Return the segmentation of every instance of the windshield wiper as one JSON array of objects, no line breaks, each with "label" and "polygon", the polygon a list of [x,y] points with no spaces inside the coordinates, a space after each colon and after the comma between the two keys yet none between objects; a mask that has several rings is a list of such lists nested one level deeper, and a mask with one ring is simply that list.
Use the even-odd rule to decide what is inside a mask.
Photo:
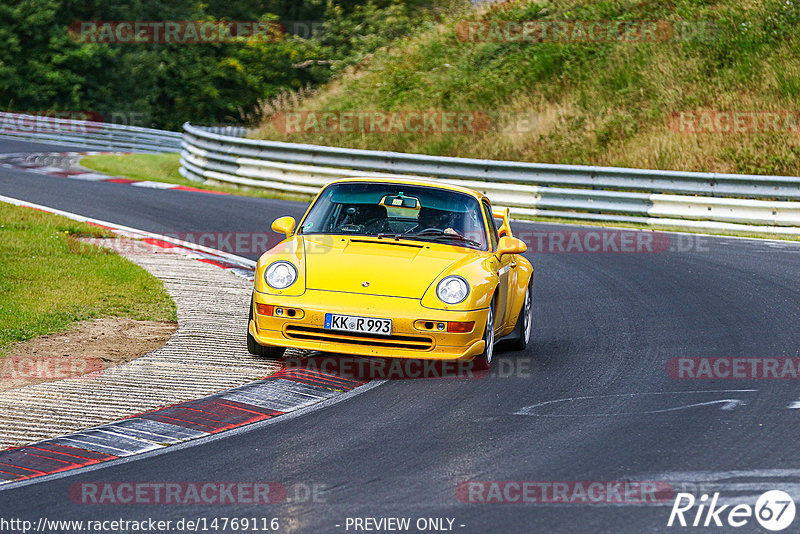
[{"label": "windshield wiper", "polygon": [[389,238],[396,240],[399,240],[401,236],[399,234],[393,233],[379,233],[377,236],[378,239]]},{"label": "windshield wiper", "polygon": [[416,234],[411,234],[411,237],[428,237],[434,240],[451,239],[457,240],[466,244],[481,248],[483,245],[479,242],[465,237],[456,233],[449,233],[438,229],[430,228]]},{"label": "windshield wiper", "polygon": [[431,236],[436,240],[440,240],[444,238],[449,239],[453,239],[478,248],[482,248],[483,247],[482,243],[476,241],[465,237],[458,234],[443,234],[439,235]]},{"label": "windshield wiper", "polygon": [[414,235],[408,235],[393,233],[380,233],[376,236],[368,236],[371,237],[375,237],[378,239],[392,239],[396,241],[403,240],[416,240]]},{"label": "windshield wiper", "polygon": [[460,242],[473,247],[482,248],[484,244],[467,238],[459,234],[454,234],[446,233],[438,229],[427,229],[419,233],[413,234],[380,233],[376,236],[378,239],[409,240],[421,241],[432,240],[456,240]]}]

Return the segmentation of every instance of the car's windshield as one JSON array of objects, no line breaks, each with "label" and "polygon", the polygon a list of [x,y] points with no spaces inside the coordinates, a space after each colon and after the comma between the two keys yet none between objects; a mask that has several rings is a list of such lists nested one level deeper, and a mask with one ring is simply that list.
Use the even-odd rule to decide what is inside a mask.
[{"label": "car's windshield", "polygon": [[483,250],[487,249],[486,233],[479,203],[475,198],[467,194],[431,187],[398,184],[353,182],[329,185],[321,194],[301,224],[300,234],[343,234],[426,241],[433,241]]}]

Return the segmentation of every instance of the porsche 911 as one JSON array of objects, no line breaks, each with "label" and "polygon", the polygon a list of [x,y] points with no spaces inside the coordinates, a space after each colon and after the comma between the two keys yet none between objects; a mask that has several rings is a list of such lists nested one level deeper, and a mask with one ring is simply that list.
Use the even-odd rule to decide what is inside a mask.
[{"label": "porsche 911", "polygon": [[320,191],[298,224],[289,216],[275,220],[271,228],[286,238],[261,256],[256,268],[247,339],[249,353],[270,358],[280,358],[287,347],[350,355],[449,360],[478,360],[488,366],[496,343],[503,338],[518,350],[529,344],[532,319],[533,266],[523,255],[527,248],[524,242],[512,236],[508,209],[493,209],[486,195],[455,185],[425,181],[369,178],[348,178],[329,183]]}]

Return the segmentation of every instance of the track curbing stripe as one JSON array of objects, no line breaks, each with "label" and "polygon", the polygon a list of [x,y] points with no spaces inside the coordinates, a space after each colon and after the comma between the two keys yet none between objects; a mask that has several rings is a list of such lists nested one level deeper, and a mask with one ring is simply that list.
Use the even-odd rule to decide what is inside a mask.
[{"label": "track curbing stripe", "polygon": [[[326,374],[315,370],[284,369],[275,375],[217,394],[160,408],[87,430],[13,449],[0,452],[0,485],[66,471],[155,450],[281,416],[331,398],[365,384],[359,381]],[[315,382],[330,382],[338,384],[338,391]]]},{"label": "track curbing stripe", "polygon": [[[275,374],[232,389],[197,399],[179,403],[122,419],[118,421],[0,452],[0,487],[16,482],[94,465],[143,453],[153,452],[196,439],[203,438],[256,423],[262,423],[295,412],[304,413],[315,404],[327,405],[336,398],[364,386],[369,387],[369,383],[308,369],[284,367]],[[171,238],[101,221],[7,197],[0,197],[1,201],[62,215],[123,233],[160,241],[171,247],[183,247],[185,244]],[[229,265],[234,261],[248,267],[254,262],[205,247],[203,250],[189,249],[195,259],[210,259]],[[59,460],[41,455],[42,451],[72,456],[77,461],[67,460],[60,461],[63,465],[49,463],[49,469],[42,471],[25,467],[30,465],[30,454],[38,450],[40,460]],[[180,409],[185,421],[176,418]]]},{"label": "track curbing stripe", "polygon": [[[55,166],[46,166],[29,161],[30,158],[50,158],[55,159],[59,157],[68,159],[90,155],[115,154],[115,152],[88,152],[70,153],[39,152],[27,154],[6,154],[0,155],[0,166],[39,174],[71,179],[97,181],[131,185],[137,187],[166,190],[175,190],[210,194],[225,195],[230,194],[222,191],[214,191],[188,186],[163,182],[158,182],[132,179],[107,175],[88,170],[75,171]],[[59,165],[58,161],[54,161],[54,165]]]}]

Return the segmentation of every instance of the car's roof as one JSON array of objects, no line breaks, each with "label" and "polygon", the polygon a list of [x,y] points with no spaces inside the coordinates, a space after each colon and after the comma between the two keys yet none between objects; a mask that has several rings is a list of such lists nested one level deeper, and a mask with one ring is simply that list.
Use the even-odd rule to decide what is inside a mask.
[{"label": "car's roof", "polygon": [[328,184],[361,182],[366,183],[381,183],[411,185],[417,185],[431,187],[464,193],[477,198],[480,200],[487,198],[483,193],[461,186],[445,182],[437,181],[433,179],[426,180],[422,179],[387,177],[348,177],[333,181]]}]

